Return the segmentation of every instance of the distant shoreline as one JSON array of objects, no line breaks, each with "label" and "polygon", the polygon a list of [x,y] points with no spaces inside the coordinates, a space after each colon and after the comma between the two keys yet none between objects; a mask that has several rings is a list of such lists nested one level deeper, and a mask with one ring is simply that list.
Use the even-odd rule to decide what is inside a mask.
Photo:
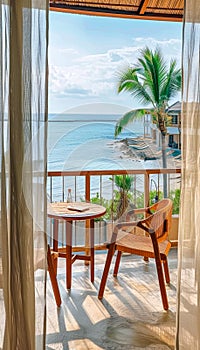
[{"label": "distant shoreline", "polygon": [[[158,149],[154,141],[149,137],[144,137],[140,136],[142,137],[128,138],[120,140],[116,140],[107,144],[109,147],[113,147],[119,154],[119,158],[124,159],[128,159],[140,162],[141,161],[145,162],[146,161],[155,161],[159,163],[159,167],[162,167],[162,151]],[[180,167],[181,163],[181,159],[182,158],[178,159],[172,156],[174,149],[169,150],[167,147],[167,162],[168,166],[173,167]],[[136,142],[131,146],[129,142],[134,140]]]},{"label": "distant shoreline", "polygon": [[48,120],[48,122],[75,122],[73,123],[82,122],[100,122],[98,123],[103,122],[112,122],[116,120],[110,119],[103,120],[101,119],[95,119],[97,120],[91,119],[93,120],[89,119],[75,120],[71,119],[73,120],[69,119],[62,120],[56,119],[52,119],[54,120]]}]

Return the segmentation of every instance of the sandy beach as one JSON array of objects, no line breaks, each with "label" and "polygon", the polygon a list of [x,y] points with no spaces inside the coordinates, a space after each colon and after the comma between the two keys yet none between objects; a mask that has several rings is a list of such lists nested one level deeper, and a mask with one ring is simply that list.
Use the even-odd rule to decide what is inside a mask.
[{"label": "sandy beach", "polygon": [[[140,137],[136,137],[138,138],[118,140],[109,143],[108,146],[113,148],[117,152],[120,159],[128,159],[137,162],[142,162],[143,166],[145,162],[150,161],[155,161],[155,167],[162,167],[162,152],[157,147],[154,141],[150,138]],[[173,149],[171,150],[167,149],[167,162],[168,168],[177,168],[181,167],[181,157],[173,157],[172,152],[173,154]]]}]

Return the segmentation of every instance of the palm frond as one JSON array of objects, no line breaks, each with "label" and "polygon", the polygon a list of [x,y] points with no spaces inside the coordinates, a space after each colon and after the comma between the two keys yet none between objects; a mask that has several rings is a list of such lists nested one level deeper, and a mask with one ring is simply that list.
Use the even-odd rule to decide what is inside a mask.
[{"label": "palm frond", "polygon": [[126,113],[120,118],[115,127],[115,137],[117,137],[127,125],[135,120],[136,120],[142,117],[146,114],[146,110],[142,109],[136,109],[138,110],[133,110]]},{"label": "palm frond", "polygon": [[129,191],[131,188],[132,184],[134,180],[134,177],[130,175],[126,174],[128,175],[115,175],[114,177],[114,181],[116,185],[119,189],[123,189],[125,191]]},{"label": "palm frond", "polygon": [[119,78],[117,87],[118,93],[122,92],[123,91],[128,91],[133,97],[137,99],[139,103],[146,105],[153,102],[151,98],[151,97],[146,89],[143,85],[142,81],[138,80],[141,74],[141,69],[139,68],[129,68],[125,71],[122,71],[118,73]]},{"label": "palm frond", "polygon": [[133,91],[131,90],[135,88],[134,87],[135,83],[137,83],[137,69],[134,69],[130,67],[127,68],[127,69],[120,72],[118,72],[118,82],[117,89],[118,93],[125,90],[126,91]]},{"label": "palm frond", "polygon": [[[140,51],[140,55],[135,65],[125,70],[119,74],[118,87],[118,92],[127,91],[137,100],[144,105],[151,105],[153,108],[152,115],[157,121],[157,126],[165,132],[166,128],[164,115],[165,115],[166,108],[171,97],[174,97],[177,92],[181,89],[181,70],[176,68],[176,60],[171,60],[169,69],[159,48],[154,51],[147,47],[146,47]],[[145,110],[142,109],[138,110],[134,110],[127,113],[117,122],[115,130],[115,137],[120,134],[125,126],[126,126],[135,119],[145,114]]]},{"label": "palm frond", "polygon": [[142,56],[139,61],[142,65],[144,69],[145,86],[151,91],[152,97],[153,102],[154,100],[154,105],[158,106],[159,105],[160,97],[160,90],[163,83],[165,79],[166,73],[166,64],[159,49],[156,49],[155,52],[147,48],[142,51],[143,58]]},{"label": "palm frond", "polygon": [[164,100],[164,99],[168,101],[170,98],[174,97],[178,90],[179,92],[181,88],[182,79],[181,74],[181,69],[176,69],[177,64],[176,60],[171,60],[170,65],[170,67],[167,75],[166,76],[166,80],[162,87],[161,96],[162,100]]}]

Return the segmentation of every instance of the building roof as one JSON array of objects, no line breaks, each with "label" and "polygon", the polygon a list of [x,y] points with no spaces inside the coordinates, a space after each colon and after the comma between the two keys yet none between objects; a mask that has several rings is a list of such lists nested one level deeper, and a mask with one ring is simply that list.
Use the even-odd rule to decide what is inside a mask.
[{"label": "building roof", "polygon": [[183,15],[184,4],[184,0],[118,0],[49,0],[50,8],[52,10],[72,13],[94,15],[116,17],[120,17],[136,19],[163,20],[168,21],[182,21]]},{"label": "building roof", "polygon": [[167,127],[167,134],[172,135],[179,135],[180,133],[180,131],[178,127]]},{"label": "building roof", "polygon": [[180,113],[181,111],[181,103],[182,102],[178,101],[176,102],[167,109],[167,113],[177,112]]}]

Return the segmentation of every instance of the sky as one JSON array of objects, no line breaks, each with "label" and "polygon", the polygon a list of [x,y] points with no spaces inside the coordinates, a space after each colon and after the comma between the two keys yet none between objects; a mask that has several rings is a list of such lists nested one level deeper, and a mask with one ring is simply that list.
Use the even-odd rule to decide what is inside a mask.
[{"label": "sky", "polygon": [[[177,59],[178,67],[181,67],[182,23],[137,20],[114,18],[99,17],[62,13],[50,11],[49,52],[49,113],[59,114],[66,113],[108,113],[119,114],[128,110],[142,107],[127,92],[117,93],[117,81],[119,72],[129,65],[135,63],[141,49],[148,45],[152,50],[159,46],[164,56],[167,63],[173,58]],[[176,99],[170,102],[173,103],[181,98],[179,93]]]}]

